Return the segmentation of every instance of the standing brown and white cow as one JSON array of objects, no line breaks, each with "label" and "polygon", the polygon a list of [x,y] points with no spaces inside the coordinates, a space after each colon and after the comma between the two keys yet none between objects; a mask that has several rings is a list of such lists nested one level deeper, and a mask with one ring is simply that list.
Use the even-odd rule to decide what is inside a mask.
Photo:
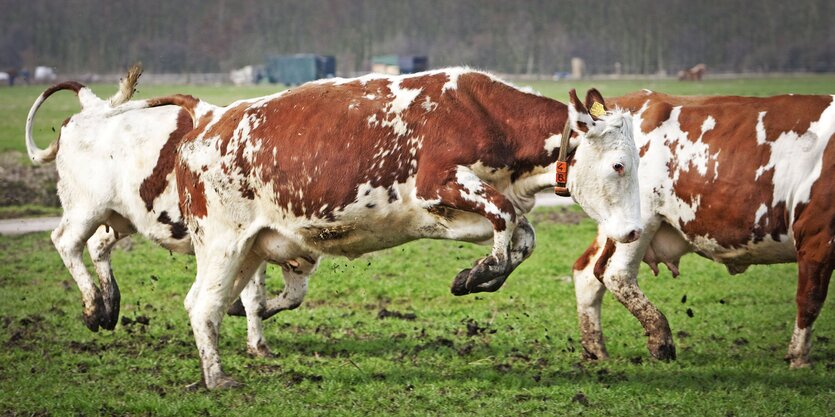
[{"label": "standing brown and white cow", "polygon": [[[761,98],[739,97],[675,97],[645,90],[609,101],[634,113],[634,135],[641,157],[639,172],[644,233],[638,241],[627,244],[612,242],[599,232],[597,238],[573,266],[583,347],[588,358],[607,358],[600,320],[600,304],[606,288],[643,324],[648,336],[648,347],[654,358],[675,359],[675,350],[669,325],[663,314],[651,304],[637,285],[637,273],[642,259],[657,274],[659,264],[665,264],[676,277],[680,257],[692,251],[725,265],[731,274],[741,273],[751,264],[798,262],[797,313],[796,324],[786,357],[792,367],[808,366],[812,327],[825,300],[835,261],[835,179],[835,96],[811,96],[789,95]],[[588,95],[586,104],[596,100],[595,94]]]},{"label": "standing brown and white cow", "polygon": [[580,204],[601,222],[608,237],[627,242],[640,236],[637,171],[638,155],[631,136],[630,118],[619,111],[593,118],[572,91],[570,106],[514,87],[485,73],[459,68],[396,77],[371,75],[355,79],[335,79],[311,83],[271,96],[238,102],[224,108],[212,106],[183,95],[126,104],[125,109],[175,103],[193,113],[197,127],[179,147],[176,169],[182,208],[193,237],[198,263],[197,280],[185,300],[202,362],[205,386],[211,388],[235,385],[221,370],[216,344],[223,312],[241,290],[245,279],[264,260],[279,264],[305,282],[323,255],[339,255],[351,258],[421,238],[448,239],[493,243],[492,253],[456,276],[451,290],[455,295],[496,290],[534,248],[534,231],[523,217],[534,205],[534,194],[555,185],[554,167],[563,128],[568,121],[578,135],[571,140],[575,153],[568,186]]}]

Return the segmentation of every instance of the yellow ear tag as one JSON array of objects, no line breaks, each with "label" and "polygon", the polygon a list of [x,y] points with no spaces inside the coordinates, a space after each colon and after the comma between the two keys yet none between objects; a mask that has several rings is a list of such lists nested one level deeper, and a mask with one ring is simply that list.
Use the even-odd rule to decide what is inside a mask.
[{"label": "yellow ear tag", "polygon": [[605,110],[602,104],[598,102],[594,102],[590,109],[589,110],[590,114],[594,116],[599,118],[605,115]]}]

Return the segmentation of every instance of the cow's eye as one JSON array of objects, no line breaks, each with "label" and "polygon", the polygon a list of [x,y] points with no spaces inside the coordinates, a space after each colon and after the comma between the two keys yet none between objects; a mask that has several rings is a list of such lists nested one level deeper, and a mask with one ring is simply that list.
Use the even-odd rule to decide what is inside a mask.
[{"label": "cow's eye", "polygon": [[612,167],[614,171],[618,173],[620,175],[624,175],[624,165],[621,163],[614,163]]}]

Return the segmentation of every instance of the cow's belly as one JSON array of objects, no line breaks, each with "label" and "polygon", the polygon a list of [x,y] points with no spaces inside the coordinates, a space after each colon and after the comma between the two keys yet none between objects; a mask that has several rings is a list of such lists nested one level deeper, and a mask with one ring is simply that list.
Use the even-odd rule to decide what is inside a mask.
[{"label": "cow's belly", "polygon": [[254,249],[261,256],[271,262],[278,263],[308,254],[345,256],[349,258],[355,258],[367,253],[394,247],[420,238],[447,239],[475,242],[489,241],[493,235],[493,230],[489,221],[479,215],[448,209],[430,210],[417,206],[399,204],[396,209],[388,210],[370,211],[363,214],[341,215],[337,221],[330,222],[320,221],[301,221],[292,225],[278,223],[261,231],[256,239]]},{"label": "cow's belly", "polygon": [[743,246],[730,248],[725,248],[711,244],[704,238],[695,239],[694,246],[697,252],[718,262],[729,265],[729,269],[733,266],[745,267],[749,265],[758,264],[770,264],[792,262],[796,261],[796,250],[793,241],[787,239],[780,241],[775,241],[769,237],[757,243],[749,243]]}]

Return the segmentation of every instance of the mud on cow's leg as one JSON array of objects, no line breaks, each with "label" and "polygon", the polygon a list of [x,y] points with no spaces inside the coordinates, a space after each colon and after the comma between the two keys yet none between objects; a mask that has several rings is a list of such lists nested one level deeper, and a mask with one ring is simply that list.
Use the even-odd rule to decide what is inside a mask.
[{"label": "mud on cow's leg", "polygon": [[579,324],[581,335],[581,342],[583,349],[583,358],[590,360],[603,360],[608,358],[608,353],[606,348],[602,329],[601,316],[602,299],[606,289],[602,282],[596,278],[593,271],[595,263],[600,258],[606,240],[605,236],[600,235],[577,260],[574,265],[573,272]]},{"label": "mud on cow's leg", "polygon": [[466,278],[470,270],[465,270],[460,272],[453,283],[451,291],[456,295],[464,295],[469,293],[486,292],[494,292],[501,288],[511,272],[526,259],[530,256],[535,248],[535,233],[533,228],[524,217],[520,217],[516,228],[513,234],[509,253],[509,272],[490,281],[476,286],[471,290],[466,289]]},{"label": "mud on cow's leg", "polygon": [[118,241],[127,235],[120,235],[112,228],[104,225],[99,227],[93,235],[87,242],[87,246],[98,276],[101,288],[105,312],[100,323],[101,327],[108,330],[113,330],[117,324],[120,310],[120,293],[118,285],[113,273],[110,257],[114,246]]},{"label": "mud on cow's leg", "polygon": [[[517,225],[517,220],[514,206],[507,198],[490,185],[484,182],[469,169],[458,167],[453,181],[448,182],[437,191],[437,195],[440,199],[439,205],[480,215],[488,220],[493,225],[493,247],[490,255],[477,261],[472,268],[463,270],[454,279],[451,290],[454,295],[464,295],[470,293],[497,290],[515,267],[511,261],[510,245]],[[526,240],[524,231],[519,240]]]},{"label": "mud on cow's leg", "polygon": [[66,210],[58,226],[51,234],[51,238],[64,263],[81,291],[83,304],[83,319],[86,326],[93,332],[97,332],[101,322],[107,322],[107,313],[100,290],[94,283],[82,259],[84,244],[94,232],[99,223],[92,220],[89,215],[93,210]]},{"label": "mud on cow's leg", "polygon": [[[604,253],[595,265],[595,275],[602,276],[603,283],[610,292],[637,318],[644,328],[648,338],[647,347],[653,357],[660,360],[676,360],[676,352],[669,323],[664,314],[653,305],[639,287],[637,281],[637,275],[641,259],[647,242],[643,238],[639,241],[628,244],[615,244],[612,240],[607,240],[603,250]],[[605,264],[608,251],[612,255]]]}]

